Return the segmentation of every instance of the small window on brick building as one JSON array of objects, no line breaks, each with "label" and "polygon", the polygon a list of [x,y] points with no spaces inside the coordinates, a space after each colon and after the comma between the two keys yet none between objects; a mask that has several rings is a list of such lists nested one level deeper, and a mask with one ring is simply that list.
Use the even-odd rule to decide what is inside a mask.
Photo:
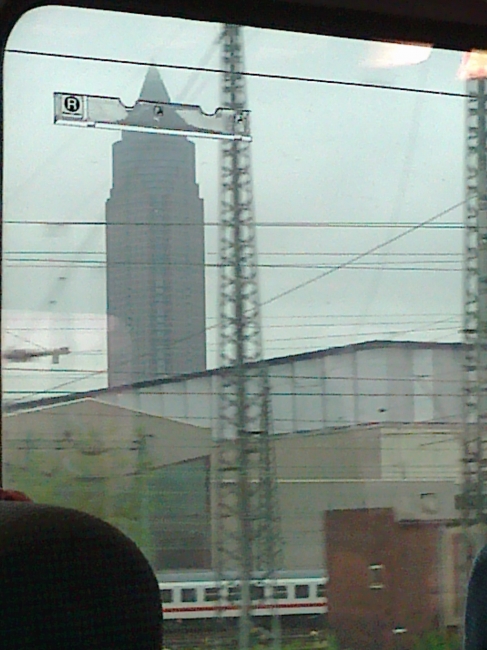
[{"label": "small window on brick building", "polygon": [[377,590],[380,589],[384,589],[384,582],[383,577],[384,565],[380,564],[369,564],[369,588]]},{"label": "small window on brick building", "polygon": [[430,515],[438,513],[438,497],[436,493],[421,493],[420,497],[422,513]]}]

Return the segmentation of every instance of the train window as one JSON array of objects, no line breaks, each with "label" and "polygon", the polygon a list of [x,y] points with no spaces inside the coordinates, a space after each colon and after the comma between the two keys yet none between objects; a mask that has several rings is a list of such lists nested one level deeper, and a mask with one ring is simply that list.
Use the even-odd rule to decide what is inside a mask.
[{"label": "train window", "polygon": [[197,601],[197,590],[194,588],[185,588],[181,589],[181,602],[190,603],[198,602]]},{"label": "train window", "polygon": [[171,589],[166,589],[164,588],[160,590],[160,591],[162,603],[172,603],[173,601],[173,590]]},{"label": "train window", "polygon": [[278,600],[287,599],[288,595],[288,591],[287,586],[283,585],[278,585],[273,587],[273,597]]},{"label": "train window", "polygon": [[298,584],[300,585],[295,585],[295,598],[298,599],[305,599],[309,598],[309,594],[310,590],[308,584]]},{"label": "train window", "polygon": [[265,599],[264,598],[265,594],[265,590],[264,586],[258,585],[251,585],[251,600],[256,601]]},{"label": "train window", "polygon": [[[354,619],[342,612],[364,610],[360,589],[383,589],[387,578],[374,553],[381,548],[399,593],[390,616],[416,636],[415,593],[427,593],[447,581],[442,539],[431,545],[429,522],[458,522],[451,491],[460,483],[462,414],[464,373],[463,331],[473,341],[477,334],[463,324],[463,286],[468,287],[469,324],[477,327],[479,265],[478,188],[485,188],[485,85],[466,79],[464,56],[437,48],[380,43],[187,20],[45,5],[25,14],[11,32],[3,59],[2,258],[2,457],[5,486],[26,492],[34,501],[65,505],[90,512],[118,527],[141,548],[165,587],[175,585],[171,598],[178,603],[206,603],[205,617],[218,610],[215,567],[225,568],[225,602],[235,615],[242,599],[234,566],[256,571],[251,597],[256,602],[271,595],[281,601],[289,618],[297,613],[327,574],[335,576],[327,592],[338,621],[351,620],[342,647],[366,647]],[[284,571],[267,583],[263,552],[274,551]],[[382,628],[391,630],[378,592],[367,591]],[[423,618],[426,630],[445,620],[440,604]],[[255,436],[264,424],[275,436]],[[456,591],[451,583],[439,604]],[[225,372],[235,364],[246,372]],[[242,70],[228,72],[237,60]]]},{"label": "train window", "polygon": [[317,598],[324,598],[326,595],[326,587],[324,583],[319,583],[316,588],[316,592]]},{"label": "train window", "polygon": [[215,602],[219,600],[220,596],[220,589],[217,587],[206,587],[204,593],[204,597],[205,601],[210,602]]},{"label": "train window", "polygon": [[237,587],[229,587],[228,590],[228,599],[231,603],[232,602],[240,601],[241,597],[241,589],[238,585]]}]

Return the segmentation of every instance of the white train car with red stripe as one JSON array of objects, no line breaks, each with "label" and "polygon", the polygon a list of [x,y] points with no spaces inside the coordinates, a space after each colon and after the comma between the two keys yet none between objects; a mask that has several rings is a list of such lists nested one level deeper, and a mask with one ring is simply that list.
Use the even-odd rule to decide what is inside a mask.
[{"label": "white train car with red stripe", "polygon": [[[237,580],[218,582],[213,575],[209,578],[187,577],[185,580],[159,576],[159,584],[165,620],[193,620],[214,618],[219,615],[228,618],[236,618],[240,615],[241,589]],[[252,604],[251,615],[255,617],[270,616],[276,606],[280,616],[316,617],[328,613],[328,604],[326,594],[326,586],[327,580],[324,576],[295,574],[280,575],[272,581],[257,579],[251,581],[251,600]]]}]

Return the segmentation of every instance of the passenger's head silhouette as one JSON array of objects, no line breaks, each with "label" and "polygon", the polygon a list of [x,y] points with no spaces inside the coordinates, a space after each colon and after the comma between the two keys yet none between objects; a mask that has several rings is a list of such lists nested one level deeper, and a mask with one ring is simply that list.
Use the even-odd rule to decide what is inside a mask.
[{"label": "passenger's head silhouette", "polygon": [[159,650],[162,646],[162,611],[157,581],[148,562],[133,542],[115,528],[92,516],[70,509],[2,499],[0,503],[0,645],[3,650],[143,650]]}]

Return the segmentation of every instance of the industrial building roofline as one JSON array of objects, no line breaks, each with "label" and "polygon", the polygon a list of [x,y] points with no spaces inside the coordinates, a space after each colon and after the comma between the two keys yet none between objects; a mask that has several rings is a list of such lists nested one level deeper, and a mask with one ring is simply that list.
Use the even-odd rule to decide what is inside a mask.
[{"label": "industrial building roofline", "polygon": [[[107,388],[71,393],[10,404],[4,404],[2,409],[4,413],[8,413],[41,406],[53,405],[91,397],[99,397],[105,394],[121,393],[129,390],[149,388],[160,385],[208,376],[219,375],[225,368],[215,368],[207,370],[165,377],[158,379],[138,382]],[[354,352],[364,350],[369,350],[385,348],[400,349],[461,349],[465,344],[458,342],[434,342],[374,340],[307,352],[261,360],[250,365],[255,366],[262,364],[273,366],[283,365],[287,363]]]}]

